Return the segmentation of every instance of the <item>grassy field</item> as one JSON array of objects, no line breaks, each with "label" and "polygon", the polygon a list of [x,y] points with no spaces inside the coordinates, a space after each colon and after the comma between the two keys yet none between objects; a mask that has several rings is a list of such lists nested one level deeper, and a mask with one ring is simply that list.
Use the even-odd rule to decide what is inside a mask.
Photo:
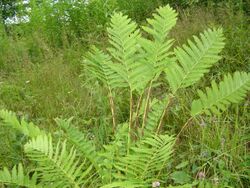
[{"label": "grassy field", "polygon": [[[72,124],[86,133],[89,138],[93,139],[97,148],[101,148],[112,140],[112,116],[109,105],[109,95],[104,85],[94,79],[84,62],[84,58],[91,46],[95,45],[104,50],[108,42],[108,36],[106,28],[110,23],[110,17],[114,10],[120,10],[142,25],[146,25],[146,20],[158,6],[165,4],[165,1],[146,1],[144,9],[141,1],[124,3],[113,1],[94,1],[85,7],[85,12],[76,10],[70,11],[71,21],[60,21],[61,14],[68,8],[68,4],[58,6],[57,17],[49,19],[49,9],[45,3],[40,16],[38,7],[33,6],[30,23],[9,26],[7,30],[2,26],[0,33],[0,108],[15,112],[18,118],[23,117],[28,121],[38,125],[40,129],[50,132],[60,137],[61,133],[55,122],[55,118],[67,119],[73,117]],[[250,130],[249,126],[250,118],[250,100],[249,95],[238,104],[233,104],[224,112],[220,115],[202,117],[199,121],[195,121],[184,130],[174,149],[173,157],[169,160],[162,185],[172,184],[177,185],[191,184],[198,181],[199,187],[247,187],[250,183],[250,142]],[[164,129],[168,135],[177,135],[189,117],[188,106],[196,95],[197,89],[208,87],[212,80],[221,80],[224,74],[239,71],[249,72],[250,66],[250,16],[247,10],[247,3],[243,6],[227,3],[205,5],[201,3],[175,7],[179,15],[176,26],[171,30],[170,35],[175,41],[173,46],[180,46],[193,36],[209,28],[222,26],[226,44],[221,54],[221,60],[212,67],[210,72],[196,85],[178,93],[177,107],[173,105],[168,116],[164,120]],[[27,137],[17,133],[2,122],[0,128],[0,170],[6,165],[9,169],[21,162],[27,166],[30,162],[23,152]],[[117,123],[129,121],[129,94],[123,90],[118,90],[114,96],[116,105],[115,109]],[[158,97],[169,91],[169,87],[164,81],[164,76],[159,76],[159,86],[153,88],[152,95]],[[46,21],[42,19],[42,15],[48,18]]]}]

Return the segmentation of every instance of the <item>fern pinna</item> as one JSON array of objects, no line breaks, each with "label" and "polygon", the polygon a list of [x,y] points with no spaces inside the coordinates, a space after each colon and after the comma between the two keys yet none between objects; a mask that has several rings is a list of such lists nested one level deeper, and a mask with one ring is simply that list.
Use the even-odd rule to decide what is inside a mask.
[{"label": "fern pinna", "polygon": [[[148,25],[140,29],[136,23],[121,13],[114,13],[111,19],[111,26],[107,29],[110,47],[104,51],[94,47],[86,55],[84,59],[85,74],[96,78],[105,86],[109,95],[113,126],[113,134],[109,143],[100,147],[95,147],[94,141],[89,140],[84,133],[71,125],[71,120],[56,119],[56,123],[65,137],[58,138],[41,130],[32,123],[27,123],[23,118],[20,122],[14,113],[4,110],[0,111],[2,122],[27,137],[29,141],[24,145],[24,154],[33,162],[31,168],[23,169],[23,165],[14,166],[12,170],[4,168],[0,173],[0,184],[27,187],[102,187],[108,188],[117,187],[151,187],[154,182],[168,186],[165,181],[166,168],[173,153],[173,148],[177,137],[168,135],[164,128],[164,119],[172,103],[173,99],[178,97],[178,92],[197,83],[221,57],[220,53],[225,45],[222,28],[207,29],[198,36],[194,37],[181,47],[173,47],[174,40],[169,37],[169,33],[176,23],[178,13],[168,6],[158,8],[151,19],[147,20]],[[211,88],[207,87],[205,92],[198,89],[198,97],[192,102],[190,110],[190,117],[184,125],[177,136],[178,139],[181,133],[192,121],[196,121],[198,116],[223,113],[231,103],[238,103],[245,98],[250,87],[250,74],[243,72],[224,75],[224,80],[218,83],[212,81]],[[115,97],[114,92],[122,89],[129,92],[130,98],[129,119],[125,122],[120,122],[116,114]],[[152,90],[156,85],[158,78],[165,76],[170,92],[165,95],[163,100],[153,97]],[[182,187],[192,187],[192,185],[186,185]]]}]

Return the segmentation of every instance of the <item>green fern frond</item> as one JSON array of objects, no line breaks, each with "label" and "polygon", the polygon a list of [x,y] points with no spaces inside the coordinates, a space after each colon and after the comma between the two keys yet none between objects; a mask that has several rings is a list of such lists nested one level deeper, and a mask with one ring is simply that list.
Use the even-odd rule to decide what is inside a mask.
[{"label": "green fern frond", "polygon": [[157,178],[161,171],[165,166],[171,155],[174,142],[174,138],[172,136],[164,135],[152,135],[141,140],[135,147],[132,147],[130,153],[126,157],[122,158],[117,162],[115,166],[117,170],[122,172],[126,175],[122,176],[119,172],[120,175],[116,175],[125,181],[128,180],[141,180],[141,182],[145,182],[150,183]]},{"label": "green fern frond", "polygon": [[225,76],[223,81],[222,81],[218,84],[216,84],[214,80],[212,83],[212,87],[210,88],[206,88],[206,93],[203,92],[199,90],[198,92],[200,99],[196,100],[193,101],[191,109],[191,115],[194,116],[203,113],[210,115],[211,113],[220,114],[220,112],[225,111],[230,104],[233,103],[238,103],[246,97],[247,93],[247,92],[250,88],[250,75],[249,73],[239,72],[234,72],[233,76],[229,74]]},{"label": "green fern frond", "polygon": [[[109,87],[111,88],[120,87],[125,87],[127,86],[121,76],[116,73],[115,68],[114,70],[110,67],[112,63],[111,58],[109,55],[100,50],[95,47],[93,47],[91,51],[86,55],[85,60],[85,65],[87,66],[87,70],[91,72],[94,77],[98,78],[98,79]],[[114,66],[115,65],[111,66],[114,67]]]},{"label": "green fern frond", "polygon": [[12,170],[10,171],[6,168],[5,168],[1,171],[0,172],[0,184],[9,185],[22,186],[20,187],[36,188],[40,187],[42,188],[42,186],[37,185],[37,175],[36,173],[31,176],[27,174],[24,173],[23,167],[21,163],[17,165],[19,166],[14,166]]},{"label": "green fern frond", "polygon": [[149,111],[145,128],[144,133],[145,136],[149,135],[155,132],[159,123],[160,120],[168,102],[169,98],[167,96],[167,98],[161,101],[159,100],[153,105],[151,110]]},{"label": "green fern frond", "polygon": [[151,80],[155,77],[157,78],[162,71],[166,68],[166,64],[172,61],[170,57],[173,54],[169,52],[169,50],[172,46],[173,42],[173,40],[167,40],[167,37],[170,30],[176,23],[177,19],[177,13],[169,6],[164,6],[166,7],[161,7],[155,11],[157,11],[157,13],[153,15],[153,19],[147,19],[149,26],[145,27],[147,26],[142,27],[145,31],[151,35],[152,35],[154,40],[149,40],[145,38],[140,38],[139,42],[143,49],[145,54],[146,61],[152,65],[152,69],[151,71],[153,72]]},{"label": "green fern frond", "polygon": [[118,124],[118,129],[114,137],[114,139],[110,144],[103,146],[105,147],[107,152],[114,152],[118,155],[121,156],[126,153],[126,147],[128,136],[128,123]]},{"label": "green fern frond", "polygon": [[113,177],[114,169],[114,165],[118,160],[120,158],[125,156],[126,155],[127,139],[128,141],[127,135],[128,137],[128,125],[126,122],[125,124],[119,125],[118,124],[118,129],[115,135],[115,137],[113,141],[109,144],[108,145],[104,145],[104,150],[99,152],[98,153],[101,158],[99,165],[102,170],[102,175],[101,173],[102,179],[104,184],[110,183],[112,181]]},{"label": "green fern frond", "polygon": [[81,155],[89,160],[97,170],[100,170],[98,165],[99,157],[96,151],[95,145],[90,141],[87,139],[85,135],[76,128],[72,126],[71,125],[71,119],[66,120],[57,118],[55,121],[56,121],[57,125],[59,125],[64,131],[66,133],[67,139],[76,149],[78,153],[82,154]]},{"label": "green fern frond", "polygon": [[150,68],[147,64],[142,61],[138,52],[140,47],[137,43],[141,36],[136,23],[131,21],[128,17],[123,15],[120,13],[115,13],[111,19],[111,26],[108,30],[109,38],[109,43],[113,46],[108,49],[113,58],[116,62],[110,66],[123,80],[124,82],[120,82],[123,87],[125,82],[131,90],[140,90],[145,87],[145,86],[148,81],[148,74],[150,74]]},{"label": "green fern frond", "polygon": [[174,94],[178,89],[183,88],[190,86],[194,84],[202,78],[205,73],[209,72],[209,68],[214,64],[221,58],[218,54],[220,53],[224,46],[224,40],[223,33],[222,29],[207,29],[204,33],[200,34],[200,38],[194,36],[194,42],[188,40],[188,46],[184,44],[182,48],[175,48],[175,54],[178,60],[179,64],[173,63],[165,69],[167,79]]},{"label": "green fern frond", "polygon": [[150,64],[147,66],[151,67],[151,74],[149,74],[151,80],[158,77],[162,71],[164,71],[168,64],[172,62],[174,60],[171,58],[172,54],[169,50],[172,46],[173,42],[173,40],[169,40],[165,42],[161,43],[156,42],[143,38],[142,37],[139,41],[139,43],[142,47],[144,51],[140,52],[143,54],[144,54],[145,62],[143,63],[148,64]]},{"label": "green fern frond", "polygon": [[156,42],[161,43],[165,42],[167,36],[170,30],[176,25],[177,19],[177,12],[168,5],[167,6],[161,7],[156,10],[157,13],[153,14],[153,19],[147,19],[147,23],[148,22],[150,26],[148,27],[142,27],[147,33],[151,34]]},{"label": "green fern frond", "polygon": [[29,123],[27,122],[22,118],[20,122],[16,116],[16,114],[10,111],[4,110],[0,110],[0,117],[4,123],[8,126],[9,126],[23,134],[27,136],[32,138],[37,136],[40,135],[45,134],[44,131],[41,130],[31,122]]},{"label": "green fern frond", "polygon": [[45,185],[49,185],[53,187],[76,187],[80,188],[81,184],[85,183],[86,178],[91,170],[92,166],[84,170],[84,165],[76,156],[76,152],[72,147],[68,153],[66,146],[66,142],[61,143],[59,141],[55,148],[53,145],[51,136],[42,135],[29,141],[25,146],[25,152],[29,158],[33,161],[37,162],[38,166],[37,170],[39,175],[41,176],[42,180]]},{"label": "green fern frond", "polygon": [[145,185],[147,184],[137,180],[130,180],[128,181],[121,181],[113,182],[109,184],[103,186],[100,188],[118,188],[116,187],[123,188],[137,188],[142,187],[144,188],[149,186]]},{"label": "green fern frond", "polygon": [[166,188],[192,188],[197,184],[194,183],[192,184],[186,184],[182,185],[174,186],[171,185]]}]

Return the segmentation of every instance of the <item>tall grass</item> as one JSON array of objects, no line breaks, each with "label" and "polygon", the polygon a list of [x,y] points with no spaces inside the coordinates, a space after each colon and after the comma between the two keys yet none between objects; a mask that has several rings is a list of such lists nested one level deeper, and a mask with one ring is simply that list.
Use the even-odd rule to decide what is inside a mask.
[{"label": "tall grass", "polygon": [[[82,65],[82,58],[90,45],[105,46],[107,40],[105,28],[113,11],[121,10],[139,22],[144,23],[144,18],[151,14],[155,7],[170,2],[178,7],[180,18],[175,29],[171,33],[176,45],[183,44],[191,35],[196,34],[210,26],[223,26],[227,44],[219,67],[215,66],[211,74],[207,75],[208,81],[201,81],[201,86],[205,86],[214,78],[219,78],[223,72],[232,72],[236,70],[249,71],[250,37],[249,14],[246,9],[247,3],[242,0],[243,4],[210,4],[206,6],[197,4],[184,9],[183,5],[164,0],[148,1],[94,0],[87,4],[79,4],[75,6],[67,1],[62,1],[58,4],[51,7],[48,0],[38,4],[33,0],[31,4],[32,10],[29,14],[30,18],[30,23],[9,26],[7,34],[4,26],[0,24],[0,106],[16,112],[20,115],[25,115],[27,119],[37,122],[48,129],[55,129],[52,125],[55,117],[68,118],[74,116],[74,123],[82,129],[88,130],[90,135],[94,136],[101,146],[108,138],[104,137],[110,130],[106,127],[111,121],[111,116],[107,102],[107,95],[100,84],[88,78],[85,74],[88,70],[80,72]],[[243,187],[249,183],[249,146],[249,100],[244,104],[233,107],[220,117],[215,117],[199,124],[195,125],[198,129],[187,129],[182,140],[178,145],[176,165],[188,163],[176,169],[195,180],[201,171],[206,173],[205,179],[209,182],[218,181],[224,185],[239,187]],[[9,130],[0,127],[1,142],[0,147],[5,149],[0,150],[0,168],[7,165],[11,166],[24,159],[14,157],[21,151],[19,142],[23,139],[16,136]],[[182,117],[172,116],[168,118],[166,129],[171,133],[177,133],[187,115],[183,113]],[[119,119],[123,121],[126,114],[123,98],[124,93],[121,93],[116,97],[121,110],[117,112]],[[194,95],[193,89],[183,94],[179,103],[186,103],[190,96]],[[172,110],[173,115],[186,110],[178,108]],[[153,91],[156,95],[164,91]],[[168,89],[163,84],[162,89]]]}]

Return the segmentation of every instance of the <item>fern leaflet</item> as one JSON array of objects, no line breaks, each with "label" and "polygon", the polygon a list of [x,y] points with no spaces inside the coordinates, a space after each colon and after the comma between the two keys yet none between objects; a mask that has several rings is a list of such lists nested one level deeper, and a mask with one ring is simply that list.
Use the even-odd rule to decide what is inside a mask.
[{"label": "fern leaflet", "polygon": [[200,34],[200,38],[194,36],[195,43],[189,40],[188,41],[189,46],[185,45],[181,48],[177,47],[175,50],[175,54],[180,64],[175,63],[171,63],[165,70],[167,79],[174,94],[178,89],[187,87],[192,85],[201,79],[205,73],[209,72],[209,68],[214,64],[221,58],[218,54],[220,53],[224,46],[224,39],[222,29],[207,29],[204,33]]},{"label": "fern leaflet", "polygon": [[100,50],[95,47],[93,47],[91,51],[87,54],[85,60],[85,64],[87,65],[88,71],[89,71],[93,74],[91,75],[94,76],[111,88],[120,87],[125,87],[127,86],[120,75],[116,73],[114,66],[115,65],[110,65],[112,64],[111,57],[107,54]]},{"label": "fern leaflet", "polygon": [[213,81],[212,83],[212,87],[210,88],[206,88],[206,93],[203,93],[203,92],[199,90],[198,92],[200,99],[192,101],[191,114],[193,116],[195,116],[199,114],[204,113],[208,115],[211,115],[211,113],[220,114],[220,112],[225,111],[230,104],[233,103],[237,103],[239,102],[246,96],[247,92],[250,88],[250,75],[249,73],[239,72],[234,72],[233,76],[229,74],[224,77],[224,80],[217,84]]},{"label": "fern leaflet", "polygon": [[177,20],[177,15],[176,11],[172,9],[168,4],[167,6],[161,7],[156,10],[157,14],[153,14],[153,19],[147,19],[147,23],[148,22],[150,26],[148,27],[142,27],[147,33],[151,34],[156,42],[160,43],[164,43],[169,32],[175,25]]},{"label": "fern leaflet", "polygon": [[24,120],[25,119],[21,119],[21,121],[18,120],[15,114],[15,113],[5,110],[0,110],[0,117],[6,125],[10,126],[14,129],[27,136],[33,138],[31,137],[36,137],[36,136],[44,134],[45,133],[41,130],[31,122],[29,123]]},{"label": "fern leaflet", "polygon": [[[148,81],[148,76],[150,73],[150,68],[147,64],[142,61],[138,52],[139,51],[139,47],[137,43],[140,37],[140,33],[137,27],[136,23],[132,22],[128,17],[123,15],[120,13],[115,13],[111,19],[111,26],[108,30],[109,38],[109,43],[113,46],[108,49],[110,53],[116,62],[109,66],[122,78],[124,82],[120,82],[123,87],[125,82],[131,90],[140,90],[145,87],[145,86]],[[119,86],[118,84],[115,85]]]},{"label": "fern leaflet", "polygon": [[170,157],[172,153],[172,149],[174,142],[174,138],[170,136],[166,135],[151,135],[143,139],[134,147],[131,148],[130,154],[122,158],[116,163],[115,167],[120,171],[124,172],[125,176],[117,175],[119,177],[124,181],[129,180],[139,180],[143,183],[149,183],[153,180],[157,173],[159,173],[163,169]]},{"label": "fern leaflet", "polygon": [[64,131],[66,133],[67,139],[76,149],[78,153],[82,154],[81,155],[89,160],[97,170],[100,170],[98,164],[99,157],[96,152],[96,149],[93,143],[88,140],[84,134],[74,127],[72,126],[70,126],[71,119],[65,120],[57,118],[56,121],[56,122]]},{"label": "fern leaflet", "polygon": [[42,188],[42,186],[38,185],[37,184],[37,175],[36,173],[31,176],[28,176],[30,175],[24,173],[23,167],[22,164],[19,164],[17,168],[17,166],[14,166],[12,170],[10,171],[6,168],[5,168],[1,171],[0,172],[0,183],[2,183],[6,185],[12,185],[24,187],[33,188]]},{"label": "fern leaflet", "polygon": [[172,47],[173,41],[172,39],[166,41],[167,37],[168,34],[171,28],[176,24],[177,18],[177,13],[173,9],[168,6],[164,6],[166,7],[161,7],[155,11],[158,13],[154,14],[153,15],[153,19],[147,19],[149,26],[145,26],[141,28],[152,36],[154,40],[149,40],[145,38],[140,38],[139,42],[143,49],[145,54],[145,61],[150,64],[151,64],[152,68],[155,71],[152,71],[151,80],[155,77],[157,78],[162,71],[166,68],[166,64],[172,61],[170,57],[171,53],[170,54],[169,49]]},{"label": "fern leaflet", "polygon": [[70,152],[67,151],[66,146],[66,142],[60,143],[62,142],[57,143],[56,147],[53,146],[51,136],[43,135],[34,138],[28,142],[25,146],[25,152],[29,158],[33,161],[37,162],[39,167],[37,168],[38,174],[42,177],[44,185],[49,185],[53,187],[76,187],[80,188],[82,183],[86,183],[85,178],[91,170],[92,165],[84,171],[84,163],[80,163],[80,160],[76,156],[76,152],[72,146]]},{"label": "fern leaflet", "polygon": [[144,134],[146,136],[151,134],[155,132],[160,120],[168,102],[169,98],[168,97],[162,101],[159,101],[159,100],[153,105],[151,110],[149,112],[146,125],[145,127]]}]

